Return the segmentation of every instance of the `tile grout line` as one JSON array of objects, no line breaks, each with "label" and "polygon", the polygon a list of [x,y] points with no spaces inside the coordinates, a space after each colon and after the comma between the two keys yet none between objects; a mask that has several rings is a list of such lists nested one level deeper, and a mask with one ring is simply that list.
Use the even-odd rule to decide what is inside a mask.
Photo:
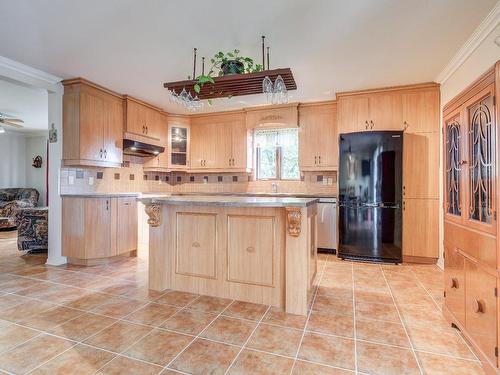
[{"label": "tile grout line", "polygon": [[[217,314],[215,318],[208,323],[182,350],[174,356],[174,357],[168,364],[163,367],[163,370],[170,369],[169,366],[171,366],[180,355],[185,352],[187,348],[199,338],[203,338],[199,336],[206,331],[223,313],[225,311],[236,301],[232,300],[224,309]],[[189,305],[195,302],[193,300]]]},{"label": "tile grout line", "polygon": [[268,306],[266,310],[259,320],[254,328],[248,337],[242,345],[239,351],[235,357],[233,359],[228,367],[224,373],[224,375],[227,375],[230,370],[242,352],[246,347],[246,346],[255,332],[262,322],[264,318],[272,307],[273,306],[269,305]]},{"label": "tile grout line", "polygon": [[354,359],[355,373],[357,374],[359,373],[358,369],[357,348],[357,342],[356,321],[356,310],[355,289],[356,291],[355,284],[355,278],[354,263],[351,263],[351,270],[352,286],[353,294],[352,292],[353,298],[352,296],[353,312],[353,321],[354,353]]},{"label": "tile grout line", "polygon": [[387,286],[389,289],[391,296],[392,299],[400,320],[403,324],[403,328],[404,330],[410,345],[410,348],[416,361],[418,367],[421,375],[424,375],[424,373],[419,360],[416,354],[416,352],[412,341],[410,337],[406,326],[406,322],[403,319],[400,311],[397,305],[391,288],[389,283],[386,277],[385,272],[382,268],[382,274]]},{"label": "tile grout line", "polygon": [[[84,344],[84,341],[86,341],[97,335],[106,329],[118,323],[123,320],[124,317],[118,319],[114,322],[106,326],[83,340],[78,341],[74,340],[69,340],[65,337],[64,340],[71,341],[75,342],[75,344],[69,348],[58,354],[52,357],[48,360],[40,364],[36,367],[29,371],[28,373],[32,373],[35,370],[41,367],[47,363],[58,357],[62,355],[68,351],[74,348],[78,345],[80,344]],[[127,316],[135,312],[148,305],[150,304],[148,302],[147,304],[136,309],[129,314],[127,314]],[[59,339],[59,336],[50,334],[49,332],[44,332],[45,334],[50,335],[54,337],[58,337]],[[102,349],[102,348],[94,347],[95,348],[103,350]],[[112,358],[114,359],[116,356]]]},{"label": "tile grout line", "polygon": [[[306,322],[305,322],[301,338],[295,355],[295,359],[291,368],[290,373],[291,374],[293,373],[299,354],[301,346],[302,346],[303,340],[305,336],[308,323],[313,310],[313,306],[316,300],[317,295],[321,282],[323,278],[326,265],[326,261],[323,261],[322,268],[320,274],[318,277],[317,283],[313,298],[311,302],[310,308],[307,315]],[[329,253],[327,258],[328,259],[329,257]]]}]

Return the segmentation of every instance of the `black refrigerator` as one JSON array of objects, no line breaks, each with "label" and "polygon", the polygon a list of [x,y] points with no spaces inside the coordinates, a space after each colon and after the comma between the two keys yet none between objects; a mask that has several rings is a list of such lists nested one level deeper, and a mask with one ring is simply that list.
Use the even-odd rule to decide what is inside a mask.
[{"label": "black refrigerator", "polygon": [[343,259],[352,259],[381,262],[401,263],[402,259],[402,183],[403,133],[398,131],[372,131],[339,135],[339,243],[338,256]]}]

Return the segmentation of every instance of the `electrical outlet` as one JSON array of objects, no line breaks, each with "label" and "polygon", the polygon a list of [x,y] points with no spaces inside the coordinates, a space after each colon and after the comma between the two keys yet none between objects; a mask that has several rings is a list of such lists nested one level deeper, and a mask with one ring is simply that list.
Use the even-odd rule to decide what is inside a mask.
[{"label": "electrical outlet", "polygon": [[74,185],[75,181],[75,177],[71,175],[69,176],[68,177],[68,184],[70,185]]},{"label": "electrical outlet", "polygon": [[93,184],[94,186],[94,177],[89,177],[88,182],[88,184],[92,186]]}]

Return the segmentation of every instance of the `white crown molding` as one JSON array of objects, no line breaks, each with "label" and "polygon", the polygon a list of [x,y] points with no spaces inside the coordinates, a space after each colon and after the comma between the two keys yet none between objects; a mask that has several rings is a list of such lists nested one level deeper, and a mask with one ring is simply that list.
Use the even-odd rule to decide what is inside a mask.
[{"label": "white crown molding", "polygon": [[62,80],[61,78],[37,69],[2,56],[0,56],[0,75],[29,84],[35,84],[36,86],[43,87],[50,90],[57,90],[59,85]]},{"label": "white crown molding", "polygon": [[497,3],[486,17],[475,30],[468,40],[466,41],[442,71],[437,75],[436,82],[442,84],[447,81],[450,76],[456,71],[484,40],[494,29],[500,22],[500,0]]}]

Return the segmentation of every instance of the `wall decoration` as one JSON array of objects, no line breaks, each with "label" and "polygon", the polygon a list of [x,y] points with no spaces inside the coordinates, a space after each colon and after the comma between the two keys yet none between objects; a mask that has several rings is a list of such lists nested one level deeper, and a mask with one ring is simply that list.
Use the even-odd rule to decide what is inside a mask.
[{"label": "wall decoration", "polygon": [[42,166],[42,157],[39,155],[35,157],[34,156],[32,166],[35,168],[41,168]]},{"label": "wall decoration", "polygon": [[52,143],[57,143],[57,130],[54,123],[53,124],[52,122],[51,127],[49,130],[49,142]]}]

